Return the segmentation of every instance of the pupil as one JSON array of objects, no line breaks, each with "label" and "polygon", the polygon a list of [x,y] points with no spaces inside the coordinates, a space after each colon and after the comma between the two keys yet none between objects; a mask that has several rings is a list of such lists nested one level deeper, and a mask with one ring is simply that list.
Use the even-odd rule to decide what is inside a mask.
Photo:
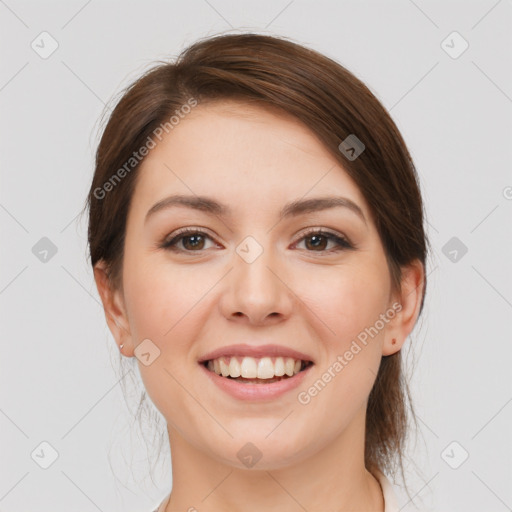
[{"label": "pupil", "polygon": [[[316,240],[316,244],[314,241],[312,245],[315,248],[324,248],[325,244],[324,242],[322,245],[322,238],[325,243],[325,238],[321,235],[312,235],[310,238],[310,240]],[[320,240],[320,246],[318,243]]]},{"label": "pupil", "polygon": [[[198,242],[200,245],[201,239],[201,235],[188,235],[184,240],[185,245],[188,245],[194,248],[197,248],[198,246]],[[186,242],[188,241],[192,240],[190,239],[195,240],[195,242],[192,242],[192,244]]]}]

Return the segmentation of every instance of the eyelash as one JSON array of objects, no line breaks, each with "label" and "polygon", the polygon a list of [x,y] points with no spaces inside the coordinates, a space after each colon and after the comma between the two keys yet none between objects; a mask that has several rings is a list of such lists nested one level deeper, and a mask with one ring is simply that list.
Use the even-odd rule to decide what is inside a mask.
[{"label": "eyelash", "polygon": [[[296,244],[313,235],[320,235],[337,244],[337,247],[333,249],[320,251],[307,250],[307,252],[322,254],[336,252],[343,250],[355,249],[355,246],[346,238],[331,232],[316,228],[314,228],[306,232],[296,243]],[[193,228],[183,228],[177,232],[175,236],[171,239],[163,242],[160,246],[160,248],[169,250],[174,252],[191,253],[201,253],[207,249],[203,249],[194,251],[176,248],[177,243],[188,236],[195,235],[200,235],[212,239],[206,232]]]}]

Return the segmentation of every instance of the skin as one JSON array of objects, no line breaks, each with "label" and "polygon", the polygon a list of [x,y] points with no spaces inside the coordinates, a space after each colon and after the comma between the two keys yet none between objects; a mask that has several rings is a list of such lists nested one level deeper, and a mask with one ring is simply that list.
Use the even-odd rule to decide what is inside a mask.
[{"label": "skin", "polygon": [[[133,357],[136,346],[148,338],[161,352],[149,366],[138,362],[147,393],[166,419],[172,455],[173,493],[160,510],[175,511],[197,510],[215,512],[230,510],[257,511],[384,511],[384,503],[379,482],[364,466],[365,407],[383,355],[399,351],[414,326],[419,312],[424,270],[418,261],[403,269],[402,291],[393,291],[385,254],[368,206],[355,183],[307,127],[283,113],[231,101],[199,105],[156,146],[142,163],[127,222],[122,289],[110,288],[103,261],[93,271],[111,333],[127,357]],[[199,357],[219,347],[242,342],[249,338],[256,344],[277,343],[309,354],[316,363],[300,388],[267,402],[247,403],[225,394],[212,384],[197,363]],[[349,347],[358,334],[374,322],[397,301],[403,308],[306,406],[297,401],[297,392],[307,390]],[[234,209],[233,217],[222,218],[205,212],[179,207],[159,211],[145,222],[145,215],[156,202],[174,193],[210,196]],[[366,222],[348,208],[333,208],[279,221],[278,212],[288,201],[334,194],[350,199],[362,209]],[[177,243],[182,254],[158,247],[160,242],[187,225],[207,233],[196,250],[190,237]],[[324,240],[317,249],[305,228],[322,228],[348,237],[356,249],[334,251],[336,242]],[[237,246],[249,234],[263,247],[263,253],[250,265],[236,253]],[[259,462],[249,470],[237,457],[238,451],[249,441],[263,454]]]}]

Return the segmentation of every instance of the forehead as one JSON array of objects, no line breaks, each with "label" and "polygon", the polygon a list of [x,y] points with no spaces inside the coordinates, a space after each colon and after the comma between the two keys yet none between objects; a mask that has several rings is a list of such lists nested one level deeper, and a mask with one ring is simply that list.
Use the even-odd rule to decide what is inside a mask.
[{"label": "forehead", "polygon": [[362,209],[366,209],[364,200],[357,186],[339,163],[310,129],[299,120],[274,108],[257,106],[231,100],[198,105],[178,123],[146,157],[140,168],[134,200],[134,204],[146,207],[168,195],[177,193],[213,196],[222,202],[237,205],[242,209],[255,206],[278,209],[284,202],[310,195],[339,194],[358,202]]}]

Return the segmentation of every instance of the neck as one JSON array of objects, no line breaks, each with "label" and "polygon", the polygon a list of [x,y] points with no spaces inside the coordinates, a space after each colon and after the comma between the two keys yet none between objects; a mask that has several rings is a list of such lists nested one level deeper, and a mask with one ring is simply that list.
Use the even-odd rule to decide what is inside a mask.
[{"label": "neck", "polygon": [[240,469],[198,450],[189,443],[176,430],[169,430],[169,435],[172,457],[173,486],[171,496],[162,508],[162,512],[189,511],[219,512],[228,510],[250,512],[259,512],[263,510],[270,512],[316,510],[334,510],[341,512],[360,510],[375,512],[384,512],[384,500],[379,482],[364,466],[364,414],[352,422],[337,439],[331,441],[318,439],[318,443],[324,445],[321,450],[316,449],[313,454],[291,465],[274,469]]}]

